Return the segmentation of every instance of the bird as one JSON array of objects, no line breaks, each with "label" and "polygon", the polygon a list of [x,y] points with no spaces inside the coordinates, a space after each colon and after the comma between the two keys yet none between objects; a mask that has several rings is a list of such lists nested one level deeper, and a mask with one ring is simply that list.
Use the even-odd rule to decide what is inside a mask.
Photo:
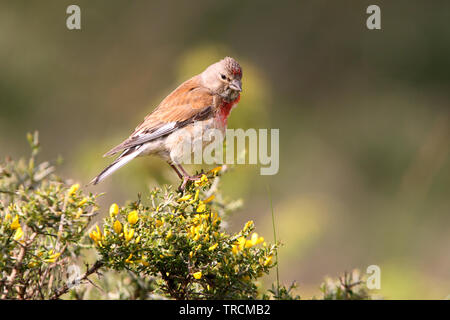
[{"label": "bird", "polygon": [[200,124],[202,129],[213,128],[218,129],[224,132],[227,126],[227,120],[232,108],[239,102],[242,90],[242,68],[236,60],[230,57],[226,57],[221,60],[209,66],[201,73],[192,77],[181,84],[166,97],[160,103],[131,134],[127,139],[104,154],[104,158],[118,154],[117,158],[92,180],[91,184],[96,185],[117,170],[135,158],[145,156],[158,156],[168,163],[182,181],[180,190],[183,190],[188,182],[198,179],[200,175],[190,175],[181,165],[180,159],[183,159],[185,150],[181,147],[184,137],[192,133],[196,125]]}]

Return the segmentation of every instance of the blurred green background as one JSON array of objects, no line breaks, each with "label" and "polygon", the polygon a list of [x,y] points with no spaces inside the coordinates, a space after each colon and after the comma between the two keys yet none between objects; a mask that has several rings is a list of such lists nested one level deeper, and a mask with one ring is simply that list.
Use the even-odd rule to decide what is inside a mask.
[{"label": "blurred green background", "polygon": [[[274,176],[260,176],[258,166],[239,166],[223,178],[224,194],[230,198],[242,198],[245,206],[229,220],[229,228],[237,230],[248,220],[254,220],[259,233],[272,242],[272,228],[267,187],[271,189],[279,237],[285,245],[279,253],[281,281],[286,284],[297,281],[301,295],[306,298],[318,294],[318,287],[325,275],[336,276],[356,267],[364,271],[372,263],[381,267],[381,290],[375,292],[387,298],[445,298],[450,292],[450,164],[449,157],[450,117],[450,1],[375,1],[381,8],[382,30],[370,31],[366,27],[368,1],[105,1],[8,1],[0,0],[0,158],[9,155],[16,158],[29,151],[24,138],[27,131],[40,130],[44,159],[62,156],[65,160],[61,174],[85,184],[109,162],[102,154],[126,138],[148,113],[178,84],[226,55],[234,56],[244,69],[242,100],[238,107],[232,111],[229,128],[280,128],[280,172]],[[160,183],[177,183],[176,176],[162,160],[140,157],[98,186],[88,188],[93,192],[107,192],[101,201],[105,209],[113,200],[121,204]],[[81,7],[82,31],[70,31],[65,27],[67,6],[75,3]],[[274,272],[262,285],[269,286],[274,279]]]}]

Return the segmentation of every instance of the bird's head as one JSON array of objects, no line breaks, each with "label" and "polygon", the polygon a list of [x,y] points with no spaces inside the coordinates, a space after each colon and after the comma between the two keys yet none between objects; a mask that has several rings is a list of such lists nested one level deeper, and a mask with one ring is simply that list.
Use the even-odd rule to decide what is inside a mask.
[{"label": "bird's head", "polygon": [[209,66],[201,75],[203,85],[209,89],[215,94],[219,95],[224,99],[228,101],[236,100],[242,90],[242,71],[241,67],[237,61],[229,56],[220,61]]}]

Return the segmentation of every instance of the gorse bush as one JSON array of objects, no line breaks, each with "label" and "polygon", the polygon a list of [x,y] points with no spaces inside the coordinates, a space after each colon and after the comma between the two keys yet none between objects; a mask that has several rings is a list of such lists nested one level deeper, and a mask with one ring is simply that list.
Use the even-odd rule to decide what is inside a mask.
[{"label": "gorse bush", "polygon": [[17,162],[7,159],[0,167],[0,294],[2,299],[8,298],[31,299],[44,299],[52,297],[58,288],[63,285],[69,264],[80,254],[88,225],[92,218],[96,213],[95,196],[82,194],[78,185],[71,186],[53,175],[54,168],[48,161],[36,165],[36,156],[39,150],[38,135],[27,136],[33,151],[28,161],[21,160]]},{"label": "gorse bush", "polygon": [[[259,278],[277,266],[275,257],[278,244],[271,244],[255,232],[253,221],[248,221],[239,232],[229,233],[224,226],[223,220],[237,207],[239,203],[223,201],[218,186],[223,170],[219,167],[210,171],[188,185],[182,193],[171,186],[152,189],[144,200],[139,196],[137,200],[121,207],[114,203],[107,212],[103,212],[104,218],[92,225],[92,218],[101,211],[96,204],[97,195],[85,194],[77,184],[57,178],[54,165],[48,162],[36,164],[36,157],[40,148],[37,134],[27,136],[33,152],[29,159],[16,161],[7,158],[0,166],[0,294],[2,299],[145,299],[160,298],[183,299],[300,299],[292,293],[295,286],[288,287],[278,286],[264,292],[256,285]],[[322,287],[324,299],[369,298],[359,283],[346,283]],[[86,262],[93,254],[97,257],[94,263],[88,266]],[[84,273],[79,272],[81,264],[86,264]]]},{"label": "gorse bush", "polygon": [[173,192],[170,187],[151,191],[151,203],[148,207],[139,201],[121,209],[114,203],[110,209],[110,217],[106,218],[102,228],[97,226],[90,234],[101,257],[100,261],[107,267],[116,270],[127,270],[146,276],[159,277],[157,293],[179,299],[205,298],[212,299],[245,299],[257,297],[257,289],[253,281],[273,268],[273,257],[276,246],[268,244],[254,230],[253,221],[248,221],[240,232],[233,234],[227,233],[221,226],[222,220],[221,215],[223,205],[215,204],[214,195],[207,195],[214,172],[208,177],[204,175],[183,193]]}]

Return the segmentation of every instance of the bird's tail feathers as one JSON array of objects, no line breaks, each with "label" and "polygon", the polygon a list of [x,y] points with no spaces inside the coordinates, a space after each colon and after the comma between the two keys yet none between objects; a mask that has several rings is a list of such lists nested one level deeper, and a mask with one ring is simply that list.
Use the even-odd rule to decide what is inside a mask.
[{"label": "bird's tail feathers", "polygon": [[133,147],[124,151],[117,159],[108,166],[97,176],[89,183],[95,185],[96,185],[117,170],[139,155],[141,153],[140,146],[136,146],[138,147]]}]

